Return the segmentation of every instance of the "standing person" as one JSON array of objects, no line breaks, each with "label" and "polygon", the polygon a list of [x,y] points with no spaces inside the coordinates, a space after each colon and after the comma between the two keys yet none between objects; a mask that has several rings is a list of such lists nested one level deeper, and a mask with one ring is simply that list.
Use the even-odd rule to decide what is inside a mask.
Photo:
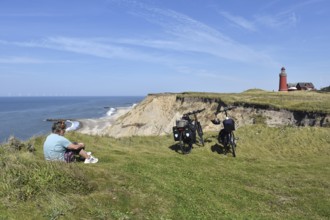
[{"label": "standing person", "polygon": [[66,125],[64,121],[58,121],[53,124],[52,129],[52,134],[48,135],[45,141],[43,146],[44,154],[45,159],[49,161],[59,161],[72,162],[73,155],[78,155],[85,159],[83,163],[97,163],[98,159],[92,156],[90,152],[86,152],[84,149],[86,144],[82,143],[73,143],[66,138],[64,136],[66,130]]}]

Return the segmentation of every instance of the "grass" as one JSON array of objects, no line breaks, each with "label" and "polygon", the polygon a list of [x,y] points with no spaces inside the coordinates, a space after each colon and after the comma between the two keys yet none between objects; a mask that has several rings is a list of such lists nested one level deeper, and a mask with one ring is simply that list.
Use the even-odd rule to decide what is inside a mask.
[{"label": "grass", "polygon": [[330,147],[330,135],[329,128],[306,127],[291,127],[271,128],[260,125],[240,127],[235,133],[239,138],[236,158],[221,154],[220,147],[216,142],[217,132],[205,133],[206,145],[203,147],[195,145],[190,155],[183,155],[178,151],[172,136],[148,137],[134,137],[115,139],[108,137],[90,136],[77,133],[68,133],[68,139],[83,141],[99,160],[98,164],[88,164],[78,163],[70,164],[45,162],[43,158],[42,143],[46,137],[35,137],[32,141],[36,150],[32,153],[25,150],[11,152],[5,147],[1,147],[0,169],[0,219],[44,219],[330,219],[330,169],[329,165]]},{"label": "grass", "polygon": [[209,93],[187,92],[178,95],[179,97],[184,98],[191,97],[215,99],[220,100],[225,103],[230,104],[245,105],[243,104],[264,106],[275,109],[285,109],[293,111],[302,111],[323,113],[330,114],[330,93],[322,93],[314,91],[306,91],[284,92],[273,92],[256,89],[252,89],[241,93]]}]

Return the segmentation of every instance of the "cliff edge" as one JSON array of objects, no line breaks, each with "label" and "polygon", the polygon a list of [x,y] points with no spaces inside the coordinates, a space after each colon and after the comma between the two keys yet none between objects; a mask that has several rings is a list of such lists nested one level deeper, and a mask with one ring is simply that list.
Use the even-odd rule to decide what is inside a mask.
[{"label": "cliff edge", "polygon": [[[199,109],[205,108],[206,110],[199,114],[198,116],[204,131],[218,131],[220,127],[212,124],[210,120],[215,118],[214,112],[220,105],[227,105],[219,99],[191,97],[182,97],[177,94],[165,93],[163,94],[149,94],[144,100],[129,111],[121,115],[108,126],[103,128],[99,134],[108,135],[114,137],[137,136],[160,135],[171,134],[174,124],[184,113]],[[260,106],[248,105],[240,103],[235,103],[237,107],[229,112],[230,116],[236,121],[236,127],[252,124],[261,123],[271,126],[281,126],[285,125],[300,126],[324,126],[329,127],[330,123],[330,118],[329,114],[321,113],[314,113],[299,111],[278,110]],[[221,120],[225,117],[221,112],[217,117]]]}]

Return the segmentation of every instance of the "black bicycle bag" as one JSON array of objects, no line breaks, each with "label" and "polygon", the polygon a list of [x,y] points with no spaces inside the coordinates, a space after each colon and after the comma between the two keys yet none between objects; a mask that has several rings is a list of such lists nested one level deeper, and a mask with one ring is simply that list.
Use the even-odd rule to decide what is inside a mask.
[{"label": "black bicycle bag", "polygon": [[174,141],[179,141],[180,137],[180,131],[179,131],[177,126],[175,126],[171,129],[173,130],[173,135]]},{"label": "black bicycle bag", "polygon": [[228,132],[234,131],[235,129],[235,123],[233,119],[230,118],[223,121],[223,123],[224,129]]}]

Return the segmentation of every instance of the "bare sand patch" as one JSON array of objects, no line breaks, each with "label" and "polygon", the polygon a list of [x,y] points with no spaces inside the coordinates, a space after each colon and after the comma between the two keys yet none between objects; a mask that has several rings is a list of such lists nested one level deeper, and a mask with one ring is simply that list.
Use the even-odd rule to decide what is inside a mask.
[{"label": "bare sand patch", "polygon": [[131,110],[131,108],[118,108],[116,113],[114,115],[102,117],[103,118],[89,119],[79,119],[80,125],[79,129],[77,131],[81,133],[95,135],[105,135],[106,133],[107,128],[114,124],[115,121],[121,116],[125,114]]}]

